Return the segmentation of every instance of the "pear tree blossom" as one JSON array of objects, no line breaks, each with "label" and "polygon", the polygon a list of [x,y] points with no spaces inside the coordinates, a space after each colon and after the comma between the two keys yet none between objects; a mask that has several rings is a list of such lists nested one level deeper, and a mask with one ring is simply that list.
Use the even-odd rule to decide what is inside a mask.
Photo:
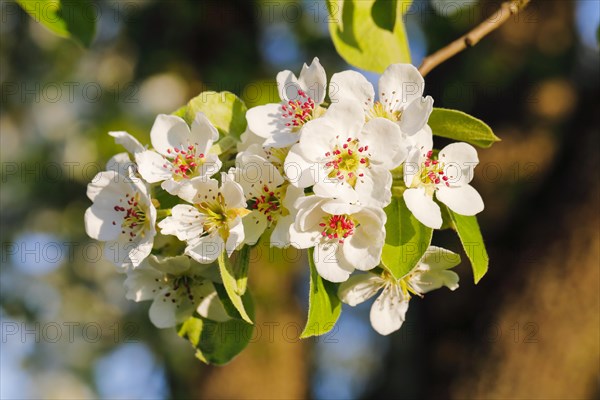
[{"label": "pear tree blossom", "polygon": [[[175,114],[195,117],[190,123],[176,115],[158,115],[149,133],[150,148],[123,130],[109,133],[126,150],[110,158],[104,171],[99,173],[88,186],[87,195],[93,203],[84,214],[87,235],[105,243],[105,254],[125,275],[126,297],[137,302],[150,300],[149,319],[158,328],[176,327],[179,335],[190,340],[202,361],[224,363],[241,351],[240,342],[252,338],[253,320],[249,273],[251,253],[263,250],[257,244],[278,248],[306,249],[310,257],[309,316],[302,337],[324,334],[333,327],[341,311],[340,301],[353,306],[379,294],[371,307],[371,326],[384,336],[401,328],[412,296],[419,296],[443,286],[456,290],[459,276],[450,269],[461,261],[456,253],[431,245],[434,232],[417,223],[441,230],[444,215],[450,217],[463,245],[475,246],[482,252],[469,256],[476,282],[488,271],[487,254],[475,215],[484,209],[482,198],[470,184],[479,155],[469,143],[484,147],[499,140],[483,122],[456,110],[432,109],[433,99],[423,96],[424,80],[416,68],[406,64],[391,64],[380,77],[377,99],[372,85],[359,72],[345,71],[333,75],[329,87],[329,105],[326,101],[326,74],[317,57],[309,65],[304,65],[298,77],[288,69],[277,74],[281,102],[248,108],[236,96],[198,96]],[[224,336],[216,346],[207,327],[246,333],[233,342]],[[433,134],[456,140],[439,151],[434,149]],[[441,204],[452,212],[442,214]]]},{"label": "pear tree blossom", "polygon": [[354,192],[361,204],[383,207],[390,203],[392,175],[389,171],[396,168],[405,160],[407,153],[402,134],[397,125],[383,118],[374,118],[365,123],[365,112],[357,103],[349,102],[332,104],[324,117],[307,123],[299,143],[291,148],[285,162],[285,171],[294,185],[303,188],[313,186],[327,192],[335,193],[339,191]]},{"label": "pear tree blossom", "polygon": [[197,180],[205,180],[219,171],[221,167],[221,162],[217,155],[208,153],[213,143],[219,136],[218,132],[203,113],[198,112],[190,128],[182,118],[175,116],[162,114],[157,117],[150,133],[151,142],[155,151],[149,150],[136,153],[135,158],[138,165],[140,175],[149,183],[162,182],[161,187],[171,194],[177,195],[182,186]]},{"label": "pear tree blossom", "polygon": [[426,226],[437,229],[442,226],[442,217],[439,205],[434,201],[434,197],[458,214],[471,216],[481,212],[484,208],[483,200],[477,191],[469,184],[473,177],[473,170],[478,163],[477,151],[470,145],[465,143],[453,143],[440,150],[437,160],[430,147],[415,148],[411,153],[404,167],[404,180],[407,188],[404,192],[403,196],[407,206],[414,216]]},{"label": "pear tree blossom", "polygon": [[429,96],[423,97],[424,87],[424,79],[416,68],[409,64],[392,64],[384,71],[379,80],[378,95],[378,100],[375,100],[375,90],[363,75],[355,71],[350,70],[337,73],[332,76],[329,88],[329,93],[332,103],[348,101],[354,101],[358,103],[364,108],[366,119],[381,117],[391,120],[397,123],[404,134],[411,136],[424,127],[432,111],[433,99]]},{"label": "pear tree blossom", "polygon": [[454,272],[449,270],[460,262],[459,255],[445,249],[434,246],[430,246],[416,266],[405,276],[400,279],[395,279],[389,272],[384,271],[380,274],[371,273],[355,274],[339,286],[339,297],[345,303],[351,306],[355,306],[369,299],[381,291],[381,293],[372,305],[370,313],[370,320],[374,329],[382,335],[387,335],[401,328],[405,318],[412,295],[422,296],[428,292],[445,286],[453,291],[458,288],[459,276]]},{"label": "pear tree blossom", "polygon": [[266,146],[275,147],[287,147],[298,141],[303,127],[307,122],[320,116],[325,110],[320,106],[323,102],[325,97],[327,80],[325,71],[315,56],[310,66],[304,64],[299,76],[288,70],[279,72],[276,77],[279,95],[282,100],[278,103],[273,103],[252,108],[246,114],[249,129],[257,135],[264,138]]},{"label": "pear tree blossom", "polygon": [[117,168],[98,173],[88,185],[87,196],[94,203],[86,210],[84,219],[86,232],[92,238],[106,242],[104,249],[105,257],[113,262],[119,268],[137,267],[151,252],[156,231],[155,226],[157,215],[156,209],[151,200],[147,185],[140,178],[135,176],[132,169],[128,169],[128,175],[121,174],[118,170],[120,165],[119,158],[123,161],[126,154],[122,153],[121,157],[116,156],[108,165]]},{"label": "pear tree blossom", "polygon": [[180,191],[179,196],[191,204],[179,204],[172,208],[171,215],[162,220],[158,225],[164,235],[175,235],[178,239],[187,243],[185,253],[200,263],[213,263],[224,250],[229,256],[244,240],[244,228],[241,218],[251,212],[246,209],[246,203],[242,187],[223,173],[221,187],[216,179],[202,180],[195,180]]},{"label": "pear tree blossom", "polygon": [[355,269],[366,271],[376,267],[380,262],[381,254],[385,236],[386,215],[381,208],[349,204],[344,200],[313,195],[298,199],[295,205],[298,210],[295,221],[290,228],[290,238],[292,246],[302,249],[316,247],[313,255],[315,265],[318,272],[323,278],[332,282],[344,282]]},{"label": "pear tree blossom", "polygon": [[303,190],[289,184],[282,176],[277,168],[264,158],[253,154],[239,153],[237,160],[237,166],[229,171],[230,178],[240,184],[245,194],[251,212],[243,218],[245,229],[245,242],[249,244],[255,244],[267,228],[273,228],[270,237],[271,245],[277,247],[286,247],[290,244],[289,233],[290,226],[294,220],[294,203],[299,197],[304,196]]},{"label": "pear tree blossom", "polygon": [[151,300],[152,304],[149,310],[149,316],[152,323],[159,328],[170,328],[192,316],[194,312],[205,318],[217,321],[225,321],[230,319],[217,295],[213,282],[220,283],[217,266],[209,264],[200,264],[183,255],[172,257],[158,257],[151,254],[138,268],[128,271],[124,284],[127,290],[126,298],[137,302]]}]

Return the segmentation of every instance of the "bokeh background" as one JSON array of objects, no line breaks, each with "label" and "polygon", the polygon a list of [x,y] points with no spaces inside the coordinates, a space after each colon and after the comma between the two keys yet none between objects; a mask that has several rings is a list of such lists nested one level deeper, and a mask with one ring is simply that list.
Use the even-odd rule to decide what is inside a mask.
[{"label": "bokeh background", "polygon": [[[85,196],[86,184],[118,148],[106,132],[125,129],[148,144],[148,132],[157,113],[170,113],[202,90],[229,90],[241,96],[250,106],[269,102],[275,74],[282,69],[298,70],[317,55],[329,75],[349,67],[336,53],[328,34],[325,2],[319,1],[98,1],[98,32],[90,50],[50,34],[11,2],[0,2],[1,164],[1,307],[0,398],[28,398],[274,398],[364,399],[371,398],[600,398],[599,114],[600,63],[597,31],[600,20],[599,0],[533,0],[526,10],[478,44],[428,74],[425,91],[434,97],[437,106],[463,110],[486,121],[503,141],[481,152],[474,184],[485,198],[486,210],[479,216],[491,259],[489,274],[475,287],[467,262],[458,266],[462,287],[453,293],[443,289],[413,300],[403,329],[388,337],[377,336],[368,323],[368,304],[354,309],[345,306],[337,328],[326,337],[301,341],[297,339],[306,314],[308,277],[305,259],[297,253],[260,253],[251,268],[250,282],[257,305],[257,332],[247,350],[225,367],[206,366],[194,358],[191,347],[172,330],[157,330],[147,319],[148,304],[126,301],[122,276],[99,256],[100,246],[85,236],[82,215],[90,203]],[[499,6],[499,1],[415,1],[406,18],[414,63],[470,29]],[[433,242],[458,251],[461,245],[451,232],[436,233]]]}]

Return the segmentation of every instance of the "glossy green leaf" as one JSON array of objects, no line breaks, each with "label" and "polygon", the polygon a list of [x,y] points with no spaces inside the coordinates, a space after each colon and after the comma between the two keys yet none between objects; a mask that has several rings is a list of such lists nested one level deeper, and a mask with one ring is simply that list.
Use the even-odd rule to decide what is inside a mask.
[{"label": "glossy green leaf", "polygon": [[250,246],[244,245],[240,250],[234,253],[235,257],[233,264],[233,269],[238,289],[238,293],[242,295],[246,292],[247,287],[248,271],[250,259]]},{"label": "glossy green leaf", "polygon": [[236,310],[238,311],[242,319],[251,324],[253,323],[250,317],[244,307],[244,304],[242,300],[242,293],[238,285],[238,279],[235,274],[234,267],[226,252],[222,252],[218,259],[219,268],[222,281],[228,296]]},{"label": "glossy green leaf", "polygon": [[478,283],[488,270],[489,258],[477,220],[476,216],[466,216],[460,215],[448,210],[453,222],[465,252],[471,263],[475,283]]},{"label": "glossy green leaf", "polygon": [[429,246],[432,240],[433,230],[420,223],[413,215],[407,207],[402,197],[397,198],[393,198],[391,203],[384,210],[387,216],[386,229],[386,237],[382,255],[382,264],[395,278],[400,279],[414,268]]},{"label": "glossy green leaf", "polygon": [[[247,346],[253,335],[254,326],[244,321],[238,319],[234,319],[224,322],[219,322],[211,320],[195,315],[178,327],[178,334],[189,341],[196,350],[196,356],[205,363],[220,365],[226,364],[242,351]],[[246,308],[253,314],[253,305],[249,293],[242,297]]]},{"label": "glossy green leaf", "polygon": [[310,269],[310,284],[308,317],[306,325],[300,337],[305,338],[312,336],[317,336],[325,334],[331,330],[334,326],[341,313],[341,302],[337,296],[338,285],[334,283],[324,280],[318,273],[315,266],[313,257],[314,249],[308,249],[308,258]]},{"label": "glossy green leaf", "polygon": [[91,0],[17,0],[17,2],[32,18],[53,33],[61,37],[73,39],[85,47],[89,47],[94,37],[96,28],[96,20],[98,16],[99,9],[94,6]]},{"label": "glossy green leaf", "polygon": [[410,63],[410,52],[405,28],[402,16],[408,9],[412,1],[404,0],[328,0],[327,4],[330,16],[329,23],[329,29],[335,47],[340,56],[350,64],[362,69],[379,73],[383,72],[392,63]]},{"label": "glossy green leaf", "polygon": [[434,135],[468,143],[479,147],[486,148],[501,140],[495,135],[490,127],[482,121],[465,113],[460,111],[440,108],[434,108],[432,113],[427,123],[431,128]]},{"label": "glossy green leaf", "polygon": [[[186,108],[183,117],[190,125],[198,111],[203,112],[211,122],[218,130],[221,136],[227,136],[239,140],[241,135],[245,130],[247,126],[245,114],[246,114],[247,108],[243,101],[234,94],[226,91],[222,92],[207,91],[201,93],[189,101]],[[175,112],[182,113],[182,108]]]}]

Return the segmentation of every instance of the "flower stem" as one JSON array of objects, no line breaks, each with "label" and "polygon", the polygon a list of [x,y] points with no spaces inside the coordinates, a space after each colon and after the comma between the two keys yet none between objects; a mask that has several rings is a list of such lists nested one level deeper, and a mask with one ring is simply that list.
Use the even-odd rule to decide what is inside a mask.
[{"label": "flower stem", "polygon": [[425,76],[432,70],[442,63],[466,49],[474,46],[482,39],[490,33],[497,29],[514,15],[520,12],[531,0],[512,0],[502,3],[498,11],[467,33],[434,53],[426,57],[419,68],[420,75]]},{"label": "flower stem", "polygon": [[171,209],[161,209],[157,210],[157,219],[163,219],[171,215]]}]

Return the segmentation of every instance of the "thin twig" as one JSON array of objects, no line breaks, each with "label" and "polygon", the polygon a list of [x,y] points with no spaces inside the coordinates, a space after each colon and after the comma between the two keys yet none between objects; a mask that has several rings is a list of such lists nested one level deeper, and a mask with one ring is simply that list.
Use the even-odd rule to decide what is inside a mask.
[{"label": "thin twig", "polygon": [[482,39],[490,33],[498,28],[512,16],[520,12],[531,0],[513,0],[502,3],[498,11],[469,32],[446,46],[425,58],[418,69],[423,77],[436,67],[447,60],[466,49],[474,46]]}]

